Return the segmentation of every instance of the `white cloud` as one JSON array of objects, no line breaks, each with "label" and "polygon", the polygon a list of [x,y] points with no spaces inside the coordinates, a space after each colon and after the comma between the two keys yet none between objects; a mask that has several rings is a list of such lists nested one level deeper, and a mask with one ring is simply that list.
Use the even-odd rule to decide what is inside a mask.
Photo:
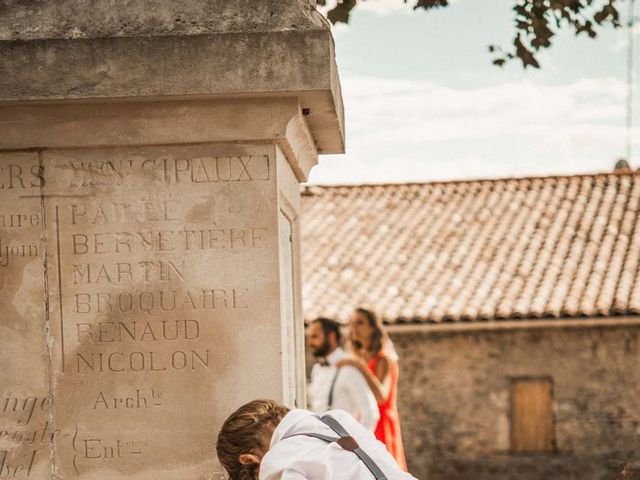
[{"label": "white cloud", "polygon": [[[405,3],[403,0],[360,0],[356,8],[359,11],[368,11],[380,15],[386,15],[401,12],[411,12],[414,2]],[[324,14],[338,3],[340,3],[339,0],[332,0],[327,2],[327,5],[323,7],[319,7],[319,10]]]},{"label": "white cloud", "polygon": [[[628,33],[626,25],[625,27],[617,30],[616,35],[616,40],[611,49],[615,52],[628,49]],[[637,40],[640,36],[640,22],[634,24],[632,31],[632,36],[636,39],[634,43],[637,44]]]},{"label": "white cloud", "polygon": [[[401,13],[409,13],[413,11],[418,0],[359,0],[355,11],[366,11],[383,16],[386,15]],[[328,0],[326,6],[319,6],[318,9],[324,14],[342,1],[339,0]],[[458,3],[462,0],[449,0],[449,5]]]},{"label": "white cloud", "polygon": [[387,15],[391,13],[404,12],[411,12],[414,2],[410,2],[406,3],[401,0],[367,0],[360,2],[359,8],[365,11],[370,11],[379,15]]},{"label": "white cloud", "polygon": [[[532,82],[513,83],[466,89],[457,89],[431,82],[423,81],[354,77],[343,77],[345,106],[347,114],[347,155],[324,159],[312,172],[311,181],[317,183],[352,183],[398,181],[419,181],[443,179],[555,174],[609,169],[624,150],[624,83],[614,78],[587,78],[563,85],[545,85]],[[640,139],[640,129],[636,128],[633,138]]]},{"label": "white cloud", "polygon": [[451,88],[427,82],[420,82],[366,79],[353,79],[346,82],[345,99],[350,128],[358,142],[385,143],[390,139],[401,144],[422,144],[447,140],[481,138],[503,135],[506,131],[522,134],[540,134],[550,127],[552,132],[580,122],[616,118],[623,114],[624,86],[621,82],[611,79],[590,79],[559,86],[544,86],[531,83],[511,84],[464,90]]}]

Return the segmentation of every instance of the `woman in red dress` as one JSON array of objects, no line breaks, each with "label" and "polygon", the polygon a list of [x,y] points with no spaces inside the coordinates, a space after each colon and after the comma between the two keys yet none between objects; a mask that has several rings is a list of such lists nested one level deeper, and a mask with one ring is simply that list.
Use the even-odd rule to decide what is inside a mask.
[{"label": "woman in red dress", "polygon": [[399,372],[397,355],[381,323],[372,311],[362,308],[357,308],[352,317],[350,324],[350,340],[354,356],[339,362],[336,366],[351,365],[360,370],[372,391],[378,403],[380,414],[380,418],[375,431],[376,438],[385,444],[403,471],[407,470],[396,400],[397,396],[397,385]]}]

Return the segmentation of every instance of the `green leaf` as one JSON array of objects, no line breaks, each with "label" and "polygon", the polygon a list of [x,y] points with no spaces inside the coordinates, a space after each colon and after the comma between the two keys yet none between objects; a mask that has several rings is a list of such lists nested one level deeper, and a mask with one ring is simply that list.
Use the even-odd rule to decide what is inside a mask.
[{"label": "green leaf", "polygon": [[328,12],[327,16],[329,20],[332,24],[341,23],[348,23],[350,18],[350,14],[354,7],[356,6],[357,2],[356,0],[344,0]]},{"label": "green leaf", "polygon": [[[412,8],[416,9],[421,8],[427,10],[433,8],[437,8],[444,7],[448,6],[448,0],[418,0],[414,7]],[[408,0],[404,0],[405,4]]]},{"label": "green leaf", "polygon": [[525,69],[529,66],[536,68],[540,68],[540,66],[534,55],[530,50],[526,48],[524,44],[522,43],[520,34],[518,34],[514,40],[514,45],[516,50],[515,54],[522,62]]}]

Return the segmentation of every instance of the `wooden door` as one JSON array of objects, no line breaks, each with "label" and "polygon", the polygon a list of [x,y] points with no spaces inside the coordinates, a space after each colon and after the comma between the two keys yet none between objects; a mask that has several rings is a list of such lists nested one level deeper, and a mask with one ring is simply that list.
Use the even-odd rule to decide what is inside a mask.
[{"label": "wooden door", "polygon": [[513,379],[512,384],[512,414],[511,437],[511,448],[513,452],[539,452],[552,451],[554,442],[553,387],[552,379],[547,378],[542,379]]}]

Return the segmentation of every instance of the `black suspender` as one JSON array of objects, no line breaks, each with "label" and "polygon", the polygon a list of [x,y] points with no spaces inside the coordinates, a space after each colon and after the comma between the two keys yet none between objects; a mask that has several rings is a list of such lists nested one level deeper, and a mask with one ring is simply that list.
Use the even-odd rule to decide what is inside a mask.
[{"label": "black suspender", "polygon": [[359,446],[357,442],[336,419],[328,415],[327,414],[319,419],[327,425],[340,436],[338,443],[341,447],[354,453],[355,453],[371,472],[377,480],[387,480],[387,478],[371,457],[363,450]]},{"label": "black suspender", "polygon": [[333,406],[333,401],[334,391],[336,383],[339,373],[342,370],[339,368],[337,368],[331,384],[329,393],[328,397],[328,401],[327,406],[328,404],[328,410],[331,410]]},{"label": "black suspender", "polygon": [[374,476],[376,480],[388,480],[388,479],[372,458],[361,448],[357,442],[336,419],[328,415],[324,415],[318,419],[331,428],[340,437],[331,437],[326,435],[310,432],[298,433],[284,436],[282,440],[295,436],[307,436],[319,439],[329,443],[337,443],[344,449],[352,452],[361,460]]}]

